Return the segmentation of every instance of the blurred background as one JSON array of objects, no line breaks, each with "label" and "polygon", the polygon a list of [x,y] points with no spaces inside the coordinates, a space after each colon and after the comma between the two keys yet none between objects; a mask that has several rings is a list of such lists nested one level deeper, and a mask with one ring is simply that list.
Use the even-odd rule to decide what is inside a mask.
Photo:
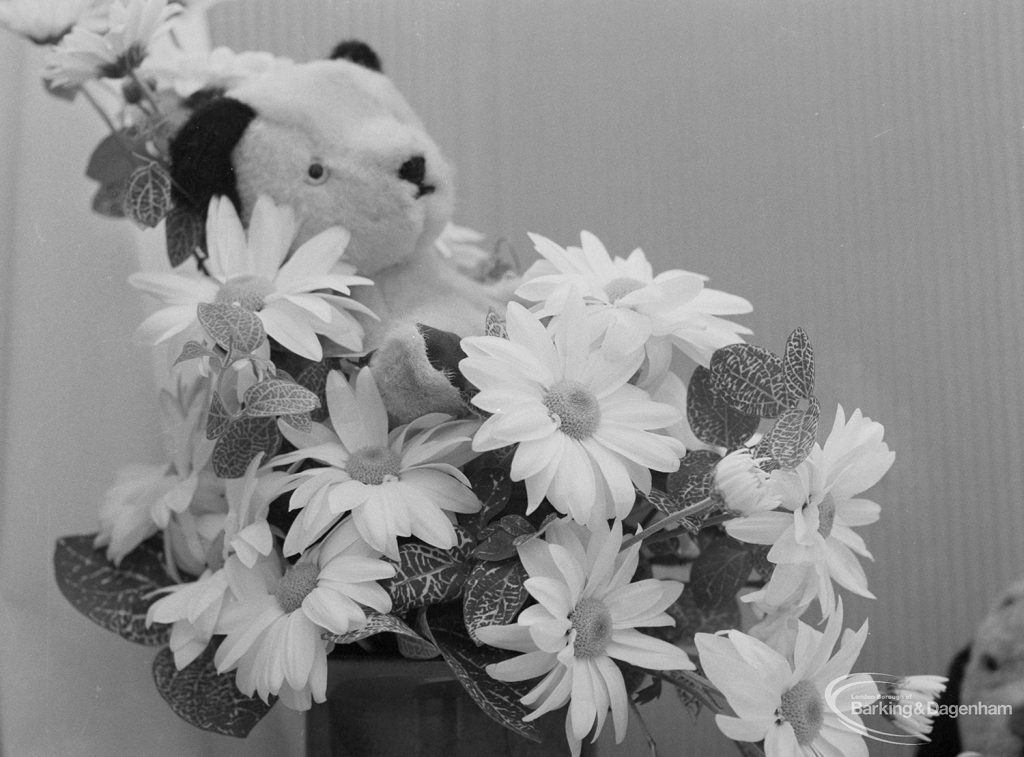
[{"label": "blurred background", "polygon": [[[1024,573],[1024,400],[1021,396],[1024,250],[1024,6],[1014,0],[692,0],[625,2],[618,0],[365,0],[243,0],[217,5],[210,14],[213,43],[306,59],[322,57],[342,38],[368,41],[459,171],[457,221],[508,242],[526,263],[534,258],[526,232],[538,232],[564,245],[576,243],[581,228],[596,233],[615,255],[641,247],[658,269],[683,268],[707,274],[712,286],[751,299],[753,341],[779,352],[792,328],[804,326],[815,345],[825,435],[838,403],[883,422],[896,465],[869,496],[882,504],[882,520],[862,531],[876,560],[866,568],[876,601],[846,597],[848,626],[870,617],[871,632],[856,670],[892,673],[940,673],[967,640],[1000,589]],[[147,352],[131,339],[144,307],[124,281],[153,239],[90,213],[91,184],[82,176],[88,152],[104,130],[84,106],[46,97],[38,80],[41,55],[10,35],[0,45],[0,397],[2,448],[0,519],[0,744],[5,755],[214,754],[289,754],[301,741],[301,721],[276,712],[245,744],[193,732],[165,707],[149,680],[150,649],[135,648],[81,618],[57,593],[50,564],[54,538],[94,530],[96,506],[121,464],[160,461],[153,373]],[[733,754],[707,715],[694,722],[671,695],[643,709],[663,755]],[[601,756],[647,753],[641,730],[634,722],[624,746],[602,739]],[[911,754],[871,743],[871,754]]]}]

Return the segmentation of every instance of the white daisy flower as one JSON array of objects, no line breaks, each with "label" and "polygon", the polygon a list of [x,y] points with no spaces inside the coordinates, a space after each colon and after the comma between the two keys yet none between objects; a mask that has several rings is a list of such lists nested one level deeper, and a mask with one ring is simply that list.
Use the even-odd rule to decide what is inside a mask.
[{"label": "white daisy flower", "polygon": [[326,692],[328,642],[321,638],[325,632],[342,635],[366,624],[364,606],[385,614],[391,610],[391,598],[376,581],[395,576],[395,566],[378,558],[380,553],[368,546],[348,524],[341,525],[320,545],[285,569],[276,555],[259,561],[249,570],[238,561],[230,560],[224,565],[232,595],[223,607],[215,631],[226,636],[214,656],[218,673],[236,670],[236,685],[246,695],[258,694],[265,702],[275,694],[292,709],[309,709],[311,700],[325,702]]},{"label": "white daisy flower", "polygon": [[58,87],[77,86],[96,78],[123,78],[139,67],[155,40],[168,31],[170,20],[181,11],[181,6],[164,0],[111,0],[106,20],[99,29],[85,26],[77,26],[61,39],[60,44],[46,57],[44,77]]},{"label": "white daisy flower", "polygon": [[196,581],[177,585],[164,590],[167,594],[152,604],[147,611],[146,626],[155,623],[172,624],[169,646],[173,653],[176,666],[179,670],[185,668],[207,648],[213,636],[228,589],[227,574],[223,568],[214,572],[207,569]]},{"label": "white daisy flower", "polygon": [[529,513],[546,497],[559,512],[568,513],[579,523],[627,515],[635,500],[635,486],[647,494],[651,488],[651,470],[676,471],[686,448],[675,438],[651,432],[678,423],[681,414],[673,407],[652,401],[646,391],[627,383],[642,362],[642,352],[626,358],[612,354],[605,346],[593,348],[581,304],[569,308],[546,329],[534,314],[514,302],[508,305],[506,323],[508,339],[490,336],[464,338],[461,343],[467,357],[460,362],[461,373],[480,390],[471,403],[491,414],[473,438],[473,448],[480,452],[518,443],[511,465],[511,479],[526,482]]},{"label": "white daisy flower", "polygon": [[261,196],[254,207],[247,235],[232,203],[225,197],[212,198],[207,218],[206,233],[209,256],[206,265],[209,276],[179,272],[136,273],[129,278],[130,284],[167,304],[141,324],[140,334],[158,344],[191,328],[198,328],[197,307],[200,303],[229,302],[257,314],[267,334],[290,352],[317,362],[324,354],[317,335],[322,335],[357,353],[362,349],[363,328],[348,311],[370,312],[353,300],[323,292],[329,289],[347,296],[350,286],[372,284],[370,280],[353,275],[354,268],[339,262],[351,235],[339,227],[329,228],[306,242],[287,257],[298,227],[291,207],[276,205],[269,197]]},{"label": "white daisy flower", "polygon": [[140,68],[140,75],[156,80],[159,90],[172,90],[179,98],[187,98],[198,91],[209,88],[229,90],[252,78],[293,65],[293,61],[262,51],[248,51],[236,52],[226,47],[217,47],[210,51],[196,52],[183,51],[177,48],[155,51]]},{"label": "white daisy flower", "polygon": [[779,498],[768,485],[769,476],[752,457],[750,450],[746,448],[740,448],[728,454],[716,464],[713,475],[713,483],[714,491],[730,512],[741,516],[774,509],[780,504]]},{"label": "white daisy flower", "polygon": [[309,459],[323,463],[291,475],[294,488],[290,508],[303,510],[290,527],[283,549],[287,556],[303,551],[349,511],[356,529],[369,544],[393,559],[399,559],[397,537],[413,536],[442,549],[453,548],[458,541],[450,513],[475,513],[482,506],[458,467],[476,456],[469,445],[478,421],[453,421],[445,414],[430,414],[388,432],[388,416],[370,368],[363,368],[350,384],[339,371],[330,373],[325,387],[330,426],[317,425],[310,435],[280,424],[283,433],[298,449],[273,460],[275,467]]},{"label": "white daisy flower", "polygon": [[169,462],[161,464],[132,464],[120,470],[112,487],[107,490],[99,512],[100,529],[95,540],[95,547],[105,547],[108,560],[118,563],[148,537],[167,527],[173,515],[183,513],[207,488],[201,486],[214,445],[205,435],[201,422],[205,409],[202,400],[202,386],[197,384],[187,388],[179,384],[174,391],[162,390],[159,399]]},{"label": "white daisy flower", "polygon": [[288,476],[267,466],[262,466],[264,455],[262,451],[251,461],[242,477],[225,480],[225,489],[228,511],[224,521],[223,556],[226,560],[231,554],[236,554],[246,568],[251,568],[259,558],[269,556],[273,548],[273,535],[269,524],[266,519],[271,503],[288,489]]},{"label": "white daisy flower", "polygon": [[774,471],[769,484],[780,498],[784,511],[759,512],[726,522],[725,528],[731,536],[745,542],[772,545],[767,558],[777,566],[765,590],[774,595],[773,603],[778,603],[785,594],[807,589],[809,583],[815,583],[823,614],[829,615],[834,607],[833,581],[854,593],[870,598],[866,576],[856,556],[872,558],[863,540],[852,528],[870,524],[878,520],[880,508],[877,503],[855,496],[875,485],[893,464],[894,454],[883,440],[884,427],[856,410],[847,421],[840,405],[831,432],[823,448],[816,444],[806,460],[795,469]]},{"label": "white daisy flower", "polygon": [[606,345],[619,354],[627,354],[647,345],[648,360],[657,366],[651,369],[659,375],[667,371],[673,345],[698,363],[706,366],[714,350],[726,345],[743,341],[740,335],[751,333],[749,329],[717,316],[752,312],[752,305],[746,299],[704,287],[705,276],[681,270],[671,270],[655,275],[642,250],[636,249],[627,258],[611,257],[602,243],[591,233],[582,231],[580,247],[563,248],[543,236],[531,234],[530,238],[543,258],[528,269],[516,294],[527,301],[540,303],[537,312],[539,316],[556,315],[562,312],[573,288],[582,292],[592,312],[602,324]]},{"label": "white daisy flower", "polygon": [[0,0],[0,27],[26,38],[39,45],[49,45],[58,43],[76,24],[91,28],[105,15],[97,0]]},{"label": "white daisy flower", "polygon": [[681,595],[682,583],[651,578],[630,584],[638,563],[640,542],[622,552],[622,523],[616,520],[610,530],[602,521],[589,530],[564,518],[551,524],[543,539],[528,540],[517,549],[528,575],[524,586],[538,603],[522,611],[516,624],[480,628],[477,636],[488,645],[523,653],[486,668],[490,676],[502,681],[520,681],[545,676],[521,701],[535,710],[523,719],[528,722],[569,703],[566,724],[567,737],[574,756],[579,754],[582,739],[593,730],[595,742],[610,709],[618,743],[624,738],[628,719],[628,699],[623,677],[614,659],[649,670],[691,670],[695,667],[681,648],[638,632],[636,627],[673,626],[675,621],[664,611]]},{"label": "white daisy flower", "polygon": [[[719,635],[700,633],[694,637],[704,674],[723,694],[737,716],[716,714],[716,722],[723,733],[732,740],[755,742],[763,740],[766,757],[817,757],[821,755],[842,755],[846,757],[867,757],[868,753],[863,737],[865,731],[858,715],[853,714],[852,696],[827,704],[824,693],[828,684],[848,674],[862,647],[868,632],[868,621],[855,633],[847,631],[837,653],[832,654],[842,628],[842,605],[829,621],[823,634],[800,622],[792,660],[747,634],[732,630]],[[868,691],[874,691],[874,684],[866,678],[856,680]]]},{"label": "white daisy flower", "polygon": [[939,696],[945,691],[948,680],[946,677],[934,675],[916,675],[903,677],[887,686],[882,698],[891,700],[893,706],[882,710],[898,728],[922,741],[930,741],[928,736],[933,726],[931,712],[936,712],[935,703]]}]

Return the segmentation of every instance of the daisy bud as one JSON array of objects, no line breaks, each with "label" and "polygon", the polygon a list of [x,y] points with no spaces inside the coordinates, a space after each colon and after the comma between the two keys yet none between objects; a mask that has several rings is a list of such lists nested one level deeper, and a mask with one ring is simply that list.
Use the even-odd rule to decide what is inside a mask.
[{"label": "daisy bud", "polygon": [[935,711],[934,702],[946,687],[947,678],[934,675],[917,675],[902,678],[888,686],[885,697],[895,701],[899,706],[885,710],[886,716],[901,730],[924,741],[929,741],[927,735],[932,730],[932,715]]},{"label": "daisy bud", "polygon": [[778,499],[768,488],[769,475],[758,466],[758,462],[752,458],[749,449],[742,448],[727,455],[717,464],[714,474],[714,492],[724,503],[727,509],[737,514],[745,516],[754,513],[773,509],[779,505]]}]

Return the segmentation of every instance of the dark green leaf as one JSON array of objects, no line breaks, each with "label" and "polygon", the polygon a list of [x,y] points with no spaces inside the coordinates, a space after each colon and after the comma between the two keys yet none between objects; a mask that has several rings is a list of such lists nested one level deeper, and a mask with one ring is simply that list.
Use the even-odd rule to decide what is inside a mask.
[{"label": "dark green leaf", "polygon": [[795,468],[806,459],[815,442],[820,416],[820,406],[816,399],[812,398],[807,408],[793,408],[783,413],[778,419],[773,427],[758,446],[759,452],[763,451],[782,468]]},{"label": "dark green leaf", "polygon": [[300,413],[281,416],[281,420],[290,426],[304,433],[311,433],[313,426],[310,413]]},{"label": "dark green leaf", "polygon": [[399,562],[396,576],[381,583],[391,596],[393,601],[392,611],[396,614],[402,614],[410,609],[454,600],[461,596],[471,566],[469,560],[474,544],[473,539],[465,529],[456,526],[458,541],[454,549],[444,550],[416,541],[407,542],[399,546]]},{"label": "dark green leaf", "polygon": [[709,370],[711,390],[725,402],[740,412],[765,418],[775,418],[785,410],[797,404],[799,399],[788,390],[782,358],[759,346],[741,343],[726,346],[715,351],[711,358]]},{"label": "dark green leaf", "polygon": [[484,527],[506,507],[511,497],[512,486],[507,470],[496,467],[487,467],[476,471],[469,477],[471,488],[483,505],[477,517],[479,526]]},{"label": "dark green leaf", "polygon": [[511,683],[499,681],[490,677],[485,670],[487,665],[508,659],[509,654],[488,646],[477,646],[467,633],[462,615],[452,605],[436,610],[428,610],[427,620],[432,639],[460,683],[486,714],[509,729],[534,742],[540,742],[540,733],[534,724],[523,722],[522,718],[530,713],[530,708],[518,701],[534,687],[534,682]]},{"label": "dark green leaf", "polygon": [[505,319],[500,316],[493,308],[488,310],[485,322],[485,335],[491,336],[508,339]]},{"label": "dark green leaf", "polygon": [[704,547],[692,566],[691,573],[691,580],[686,588],[692,592],[693,598],[699,608],[706,610],[720,608],[723,604],[733,601],[738,591],[743,588],[756,560],[747,546],[728,536],[717,536],[709,544]]},{"label": "dark green leaf", "polygon": [[168,257],[171,266],[176,267],[184,262],[192,256],[197,254],[197,250],[201,252],[206,248],[205,233],[205,223],[203,217],[197,213],[183,206],[171,208],[166,218],[165,233]]},{"label": "dark green leaf", "polygon": [[697,366],[691,376],[687,393],[687,420],[694,434],[702,441],[711,445],[732,448],[738,447],[745,443],[756,431],[760,422],[760,416],[742,412],[733,407],[714,392],[712,388],[710,371],[702,366]]},{"label": "dark green leaf", "polygon": [[381,633],[392,633],[402,635],[421,640],[422,636],[415,631],[406,623],[394,615],[375,612],[367,612],[367,624],[361,628],[343,635],[325,633],[323,639],[339,644],[350,644]]},{"label": "dark green leaf", "polygon": [[152,161],[145,155],[144,145],[139,145],[127,130],[110,134],[100,141],[91,155],[86,168],[86,176],[102,185],[125,184],[135,169]]},{"label": "dark green leaf", "polygon": [[102,216],[113,218],[124,218],[124,202],[126,190],[126,182],[118,182],[120,183],[103,184],[97,189],[92,201],[92,210]]},{"label": "dark green leaf", "polygon": [[204,345],[194,340],[189,340],[184,345],[180,354],[175,360],[174,365],[194,359],[205,357],[209,357],[216,360],[219,364],[219,359],[213,351]]},{"label": "dark green leaf", "polygon": [[256,351],[266,338],[266,333],[258,316],[253,312],[231,303],[221,302],[201,303],[197,306],[198,320],[209,335],[222,349],[248,354]]},{"label": "dark green leaf", "polygon": [[124,201],[125,215],[144,228],[154,228],[166,217],[171,208],[171,180],[168,171],[158,162],[152,161],[135,169],[130,176],[125,190]]},{"label": "dark green leaf", "polygon": [[813,350],[808,336],[803,328],[798,328],[788,337],[783,357],[783,366],[787,389],[792,395],[804,399],[810,399],[813,394],[815,374],[815,368]]},{"label": "dark green leaf", "polygon": [[739,606],[735,598],[714,607],[705,607],[698,603],[690,584],[688,584],[677,601],[665,611],[676,620],[675,627],[663,629],[667,639],[675,643],[692,644],[695,633],[714,633],[724,629],[739,628],[741,620]]},{"label": "dark green leaf", "polygon": [[481,560],[494,561],[501,561],[513,557],[516,553],[516,549],[521,541],[521,537],[533,535],[537,531],[524,516],[514,514],[503,516],[498,523],[490,525],[481,530],[479,537],[480,544],[473,551],[473,557]]},{"label": "dark green leaf", "polygon": [[247,416],[256,417],[272,417],[310,412],[320,407],[320,401],[315,393],[294,382],[278,378],[268,378],[249,387],[244,394],[244,411]]},{"label": "dark green leaf", "polygon": [[274,418],[241,417],[230,421],[218,439],[213,451],[212,460],[215,472],[219,477],[230,479],[243,476],[250,462],[262,451],[268,459],[276,453],[280,444],[281,436]]},{"label": "dark green leaf", "polygon": [[149,607],[156,598],[150,595],[156,590],[177,583],[165,571],[160,540],[151,540],[143,543],[116,565],[107,559],[103,550],[93,548],[95,534],[62,537],[57,540],[54,556],[54,570],[58,588],[73,607],[97,624],[135,643],[150,646],[167,644],[170,627],[160,624],[147,628],[144,619]]},{"label": "dark green leaf", "polygon": [[463,611],[466,627],[471,637],[479,644],[475,631],[485,626],[510,624],[530,596],[523,585],[528,575],[517,558],[501,562],[481,562],[474,566],[467,580],[463,600]]},{"label": "dark green leaf", "polygon": [[328,417],[326,397],[326,381],[331,369],[330,364],[326,359],[316,363],[310,364],[299,373],[296,379],[297,383],[314,393],[320,402],[319,406],[310,413],[311,420],[315,422],[324,422]]},{"label": "dark green leaf", "polygon": [[153,677],[160,694],[176,714],[195,727],[223,735],[244,738],[269,711],[273,703],[268,704],[256,697],[247,696],[237,689],[234,673],[218,674],[214,664],[215,644],[211,644],[201,655],[183,670],[177,670],[171,650],[167,646],[157,654],[153,664]]},{"label": "dark green leaf", "polygon": [[207,419],[207,428],[206,435],[208,439],[215,439],[224,434],[230,424],[232,417],[225,407],[218,392],[213,392]]},{"label": "dark green leaf", "polygon": [[667,488],[671,499],[678,504],[677,509],[688,507],[710,496],[713,486],[713,475],[715,467],[722,458],[718,453],[710,450],[692,450],[682,459],[678,470],[668,475]]}]

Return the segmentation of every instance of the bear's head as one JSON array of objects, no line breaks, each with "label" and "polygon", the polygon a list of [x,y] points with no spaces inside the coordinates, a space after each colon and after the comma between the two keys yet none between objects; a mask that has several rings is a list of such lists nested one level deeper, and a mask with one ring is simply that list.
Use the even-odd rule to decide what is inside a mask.
[{"label": "bear's head", "polygon": [[187,119],[170,146],[175,204],[203,216],[213,195],[229,196],[247,225],[257,197],[263,194],[294,209],[301,224],[296,246],[329,227],[340,225],[352,234],[345,258],[363,274],[372,277],[389,267],[412,260],[432,246],[452,215],[454,193],[452,170],[410,106],[381,70],[378,57],[366,44],[352,41],[339,44],[329,60],[277,67],[228,91],[211,96]]}]

